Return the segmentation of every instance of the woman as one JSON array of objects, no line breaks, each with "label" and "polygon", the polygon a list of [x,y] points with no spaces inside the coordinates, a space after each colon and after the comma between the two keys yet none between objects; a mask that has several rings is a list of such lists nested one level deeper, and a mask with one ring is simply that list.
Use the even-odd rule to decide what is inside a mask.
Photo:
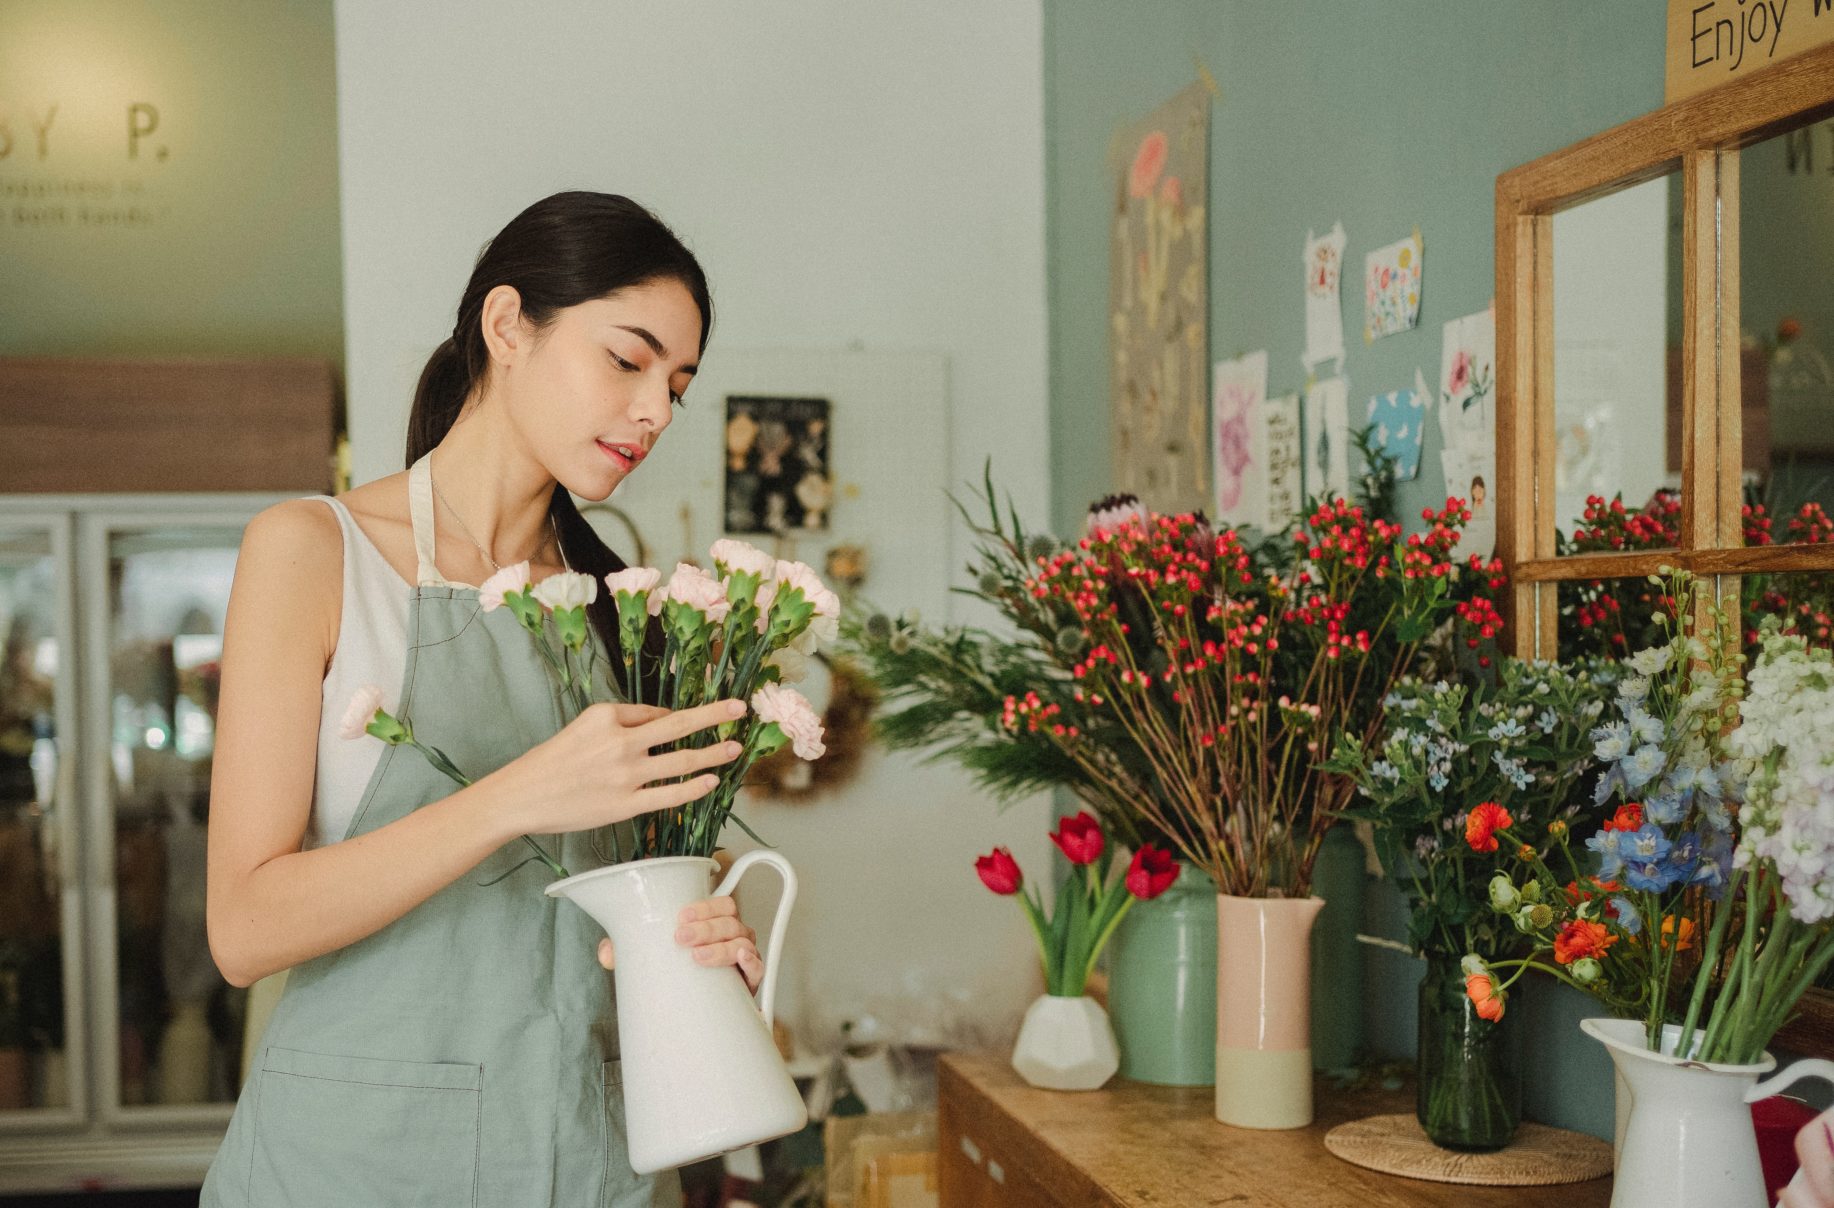
[{"label": "woman", "polygon": [[[625,1158],[609,945],[582,911],[548,898],[518,836],[539,835],[575,871],[596,865],[585,832],[703,796],[736,743],[651,755],[651,749],[744,714],[744,704],[725,700],[678,713],[627,705],[596,704],[565,726],[535,644],[507,609],[481,611],[476,584],[525,559],[535,581],[565,568],[600,576],[623,565],[596,537],[568,497],[607,498],[654,448],[693,377],[712,319],[706,281],[692,254],[652,215],[626,198],[578,191],[551,196],[519,214],[482,251],[460,303],[456,326],[422,371],[409,424],[407,470],[333,497],[290,500],[255,517],[242,544],[226,627],[209,833],[208,906],[211,950],[226,979],[241,987],[282,968],[291,971],[202,1194],[203,1205],[641,1205],[680,1202],[675,1178],[638,1179]],[[347,700],[367,681],[477,782],[459,791],[410,749],[339,737]],[[688,908],[677,936],[703,963],[736,965],[754,989],[763,973],[753,935],[724,896]],[[618,635],[607,591],[588,612],[615,664]]]}]

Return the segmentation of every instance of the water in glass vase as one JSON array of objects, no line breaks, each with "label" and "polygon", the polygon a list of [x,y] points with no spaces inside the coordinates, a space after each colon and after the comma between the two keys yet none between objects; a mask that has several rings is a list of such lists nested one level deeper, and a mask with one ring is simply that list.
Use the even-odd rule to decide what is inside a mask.
[{"label": "water in glass vase", "polygon": [[1500,1022],[1481,1019],[1467,995],[1458,955],[1433,954],[1428,957],[1426,973],[1419,987],[1416,1113],[1429,1139],[1443,1148],[1466,1152],[1491,1152],[1505,1147],[1512,1138],[1521,1118],[1520,1022],[1518,1001]]}]

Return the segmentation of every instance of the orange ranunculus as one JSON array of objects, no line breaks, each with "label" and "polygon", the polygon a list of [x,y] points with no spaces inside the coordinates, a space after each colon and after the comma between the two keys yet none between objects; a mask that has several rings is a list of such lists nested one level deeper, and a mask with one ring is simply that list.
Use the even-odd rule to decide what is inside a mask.
[{"label": "orange ranunculus", "polygon": [[1470,847],[1477,852],[1495,852],[1499,846],[1493,832],[1513,825],[1513,819],[1506,809],[1494,802],[1484,802],[1473,808],[1467,818],[1465,836]]},{"label": "orange ranunculus", "polygon": [[[1679,938],[1677,951],[1686,951],[1693,946],[1693,934],[1696,926],[1691,918],[1681,917],[1679,921]],[[1661,936],[1660,947],[1667,948],[1670,942],[1669,938],[1676,933],[1677,919],[1674,915],[1663,919],[1660,928]]]},{"label": "orange ranunculus", "polygon": [[1480,973],[1469,975],[1466,979],[1466,992],[1480,1018],[1497,1023],[1503,1017],[1505,1004],[1504,996],[1496,987],[1491,975]]},{"label": "orange ranunculus", "polygon": [[1612,818],[1604,823],[1602,829],[1606,831],[1615,831],[1634,832],[1642,827],[1642,816],[1643,808],[1640,803],[1631,802],[1619,806]]},{"label": "orange ranunculus", "polygon": [[1603,923],[1580,919],[1575,919],[1564,926],[1555,941],[1555,960],[1561,964],[1569,964],[1583,957],[1602,957],[1606,951],[1617,939]]}]

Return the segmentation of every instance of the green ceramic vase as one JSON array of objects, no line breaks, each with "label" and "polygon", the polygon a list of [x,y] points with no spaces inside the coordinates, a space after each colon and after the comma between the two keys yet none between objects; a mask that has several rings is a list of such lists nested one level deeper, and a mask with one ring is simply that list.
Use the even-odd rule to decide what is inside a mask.
[{"label": "green ceramic vase", "polygon": [[1120,1047],[1120,1076],[1138,1081],[1171,1086],[1209,1086],[1215,1081],[1217,962],[1217,896],[1213,881],[1182,860],[1178,878],[1160,898],[1133,904],[1110,940],[1107,952],[1110,978],[1108,1009]]}]

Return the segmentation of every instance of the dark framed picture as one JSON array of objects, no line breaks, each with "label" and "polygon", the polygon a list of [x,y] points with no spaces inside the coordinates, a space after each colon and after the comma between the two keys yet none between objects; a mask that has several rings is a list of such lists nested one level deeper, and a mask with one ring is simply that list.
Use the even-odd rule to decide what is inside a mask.
[{"label": "dark framed picture", "polygon": [[827,531],[833,496],[830,401],[824,398],[733,395],[726,398],[725,445],[725,530],[734,534],[781,533],[793,530]]}]

